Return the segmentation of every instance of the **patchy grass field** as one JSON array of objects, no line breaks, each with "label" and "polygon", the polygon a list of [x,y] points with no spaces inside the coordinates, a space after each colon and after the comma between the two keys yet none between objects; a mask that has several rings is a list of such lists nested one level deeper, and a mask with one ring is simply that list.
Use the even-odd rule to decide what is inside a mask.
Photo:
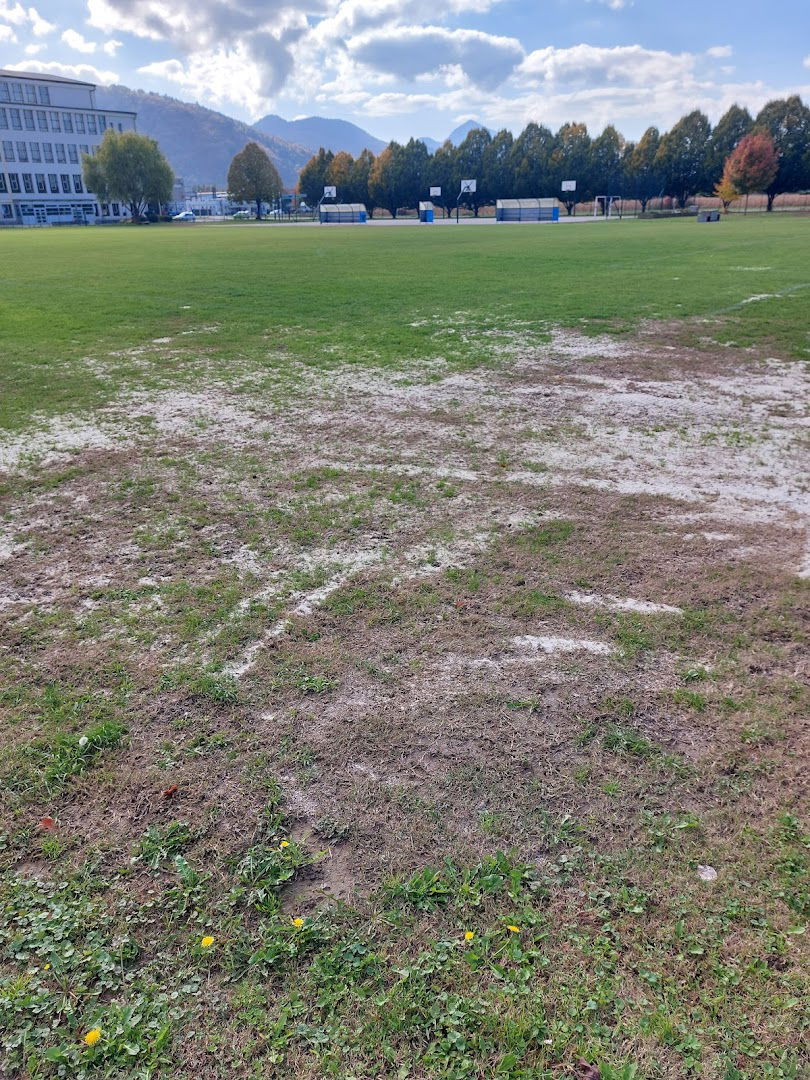
[{"label": "patchy grass field", "polygon": [[36,1078],[509,1078],[513,1080],[807,1077],[808,863],[808,494],[809,220],[733,220],[705,229],[690,221],[502,228],[93,230],[0,235],[1,254],[15,273],[2,314],[0,481],[0,728],[3,743],[0,917],[0,1075]]}]

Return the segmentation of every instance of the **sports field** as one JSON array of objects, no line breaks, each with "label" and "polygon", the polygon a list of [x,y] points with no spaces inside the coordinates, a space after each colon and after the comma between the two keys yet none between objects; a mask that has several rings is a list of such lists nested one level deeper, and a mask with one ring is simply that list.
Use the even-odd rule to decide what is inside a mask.
[{"label": "sports field", "polygon": [[0,713],[2,813],[0,824],[0,1076],[38,1078],[509,1078],[513,1080],[807,1077],[808,753],[810,218],[765,215],[698,226],[694,220],[441,228],[183,226],[0,233]]}]

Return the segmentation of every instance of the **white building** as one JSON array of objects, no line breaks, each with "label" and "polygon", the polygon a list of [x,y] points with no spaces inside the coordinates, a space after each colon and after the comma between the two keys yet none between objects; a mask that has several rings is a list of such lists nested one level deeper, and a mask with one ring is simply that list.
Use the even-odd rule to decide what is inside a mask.
[{"label": "white building", "polygon": [[127,216],[127,209],[119,203],[101,203],[94,194],[85,190],[82,174],[81,155],[94,153],[108,127],[119,131],[136,130],[136,114],[98,109],[95,103],[95,85],[47,74],[18,72],[0,69],[0,225],[43,225],[115,221]]}]

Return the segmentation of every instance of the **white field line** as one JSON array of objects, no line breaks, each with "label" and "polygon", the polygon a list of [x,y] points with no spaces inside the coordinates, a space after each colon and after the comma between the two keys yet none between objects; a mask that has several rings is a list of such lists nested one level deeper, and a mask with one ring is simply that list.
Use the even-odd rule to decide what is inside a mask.
[{"label": "white field line", "polygon": [[565,595],[566,599],[575,604],[595,606],[612,610],[625,610],[643,613],[662,613],[683,614],[682,609],[676,606],[628,598],[621,598],[609,594],[604,596],[591,593],[573,591]]},{"label": "white field line", "polygon": [[587,639],[575,639],[556,636],[544,636],[523,635],[512,638],[513,643],[518,646],[535,650],[541,650],[547,653],[584,651],[600,655],[610,655],[615,651],[611,646],[603,642]]}]

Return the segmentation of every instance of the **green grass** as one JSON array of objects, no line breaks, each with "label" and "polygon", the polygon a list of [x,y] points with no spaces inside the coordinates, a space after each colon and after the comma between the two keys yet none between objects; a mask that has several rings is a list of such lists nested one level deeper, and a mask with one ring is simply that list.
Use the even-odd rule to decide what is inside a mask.
[{"label": "green grass", "polygon": [[[404,367],[412,360],[440,356],[459,366],[492,361],[492,347],[480,338],[480,330],[519,331],[526,341],[544,334],[553,325],[575,326],[587,332],[633,330],[641,320],[724,314],[723,323],[700,330],[743,346],[764,339],[791,356],[809,356],[810,277],[805,256],[810,242],[810,218],[783,216],[724,219],[719,227],[701,228],[692,221],[627,221],[611,225],[523,228],[475,227],[318,229],[200,227],[190,231],[159,227],[0,233],[0,257],[8,267],[1,318],[0,427],[24,426],[31,414],[73,411],[113,398],[121,388],[195,379],[201,371],[286,370],[292,358],[326,367],[345,362]],[[164,349],[133,355],[127,351],[161,337],[175,337],[169,357]],[[739,306],[751,295],[785,293],[782,298]],[[770,267],[767,271],[739,271],[736,267]],[[86,363],[86,357],[103,364],[103,371]]]}]

